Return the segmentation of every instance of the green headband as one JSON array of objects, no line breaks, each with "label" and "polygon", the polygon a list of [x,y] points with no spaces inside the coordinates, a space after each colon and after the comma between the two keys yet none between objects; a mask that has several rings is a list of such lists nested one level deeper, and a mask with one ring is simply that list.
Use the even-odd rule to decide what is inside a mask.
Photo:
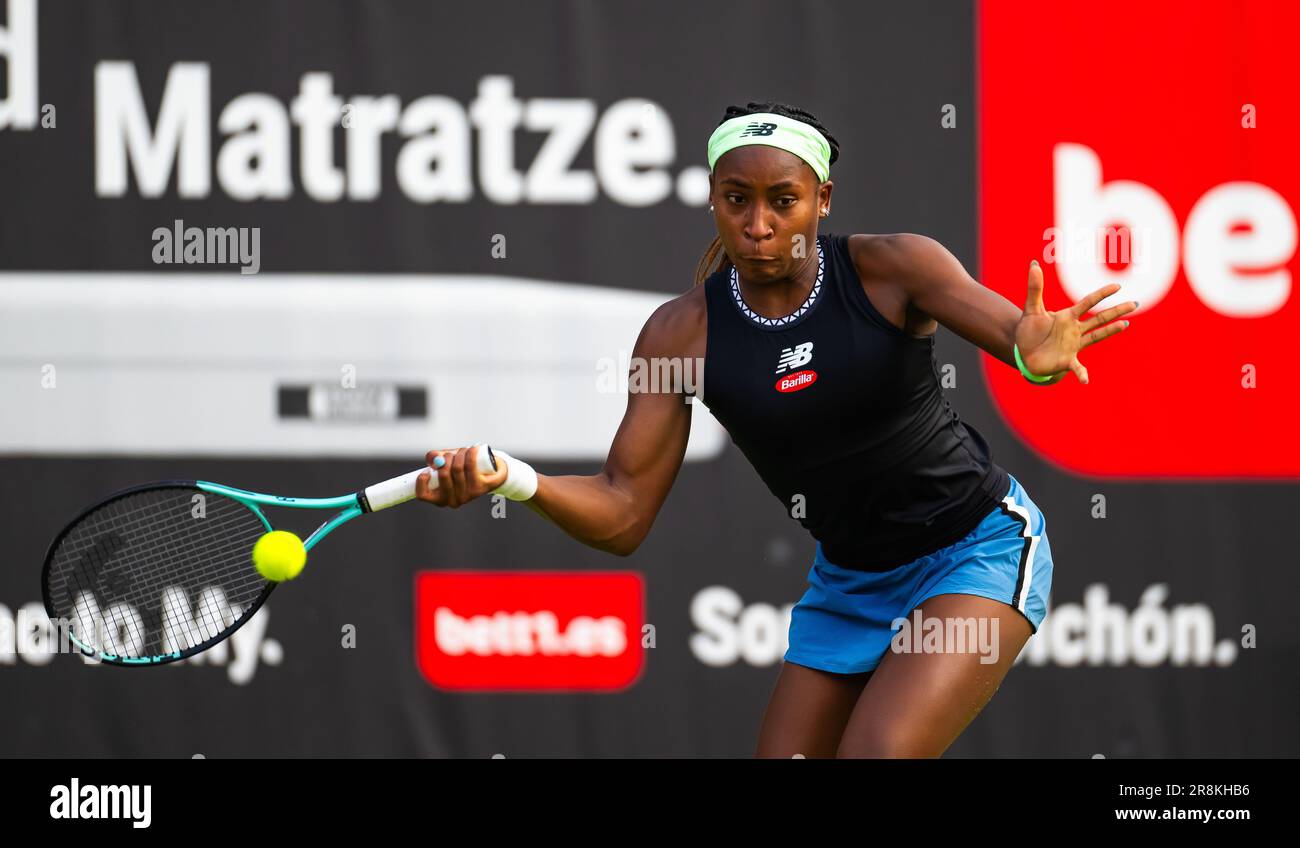
[{"label": "green headband", "polygon": [[824,136],[809,124],[774,113],[755,113],[726,120],[713,131],[708,143],[708,160],[710,171],[714,169],[717,160],[728,151],[741,146],[759,144],[781,148],[801,158],[810,166],[821,181],[828,179],[830,164],[830,145]]}]

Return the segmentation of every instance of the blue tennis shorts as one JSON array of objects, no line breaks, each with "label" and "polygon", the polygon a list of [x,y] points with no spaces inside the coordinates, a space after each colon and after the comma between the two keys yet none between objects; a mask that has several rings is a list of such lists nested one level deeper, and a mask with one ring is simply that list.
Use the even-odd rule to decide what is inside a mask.
[{"label": "blue tennis shorts", "polygon": [[810,586],[791,612],[788,649],[783,658],[788,662],[836,673],[859,673],[874,669],[886,653],[896,632],[893,621],[909,617],[913,609],[930,597],[950,593],[969,594],[997,600],[1015,607],[1029,620],[1035,633],[1046,613],[1053,568],[1044,515],[1012,475],[1007,495],[966,538],[886,572],[867,572],[842,568],[825,559],[819,543],[808,577]]}]

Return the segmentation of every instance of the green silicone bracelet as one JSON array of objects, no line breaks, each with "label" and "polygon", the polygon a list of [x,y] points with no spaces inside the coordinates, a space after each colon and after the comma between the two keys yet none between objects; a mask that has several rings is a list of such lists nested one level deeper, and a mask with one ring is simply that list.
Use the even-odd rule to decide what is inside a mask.
[{"label": "green silicone bracelet", "polygon": [[1029,371],[1024,363],[1018,348],[1018,344],[1013,344],[1013,349],[1016,362],[1020,371],[1025,378],[1036,383],[1043,383],[1052,381],[1056,375],[1044,376],[1038,376]]}]

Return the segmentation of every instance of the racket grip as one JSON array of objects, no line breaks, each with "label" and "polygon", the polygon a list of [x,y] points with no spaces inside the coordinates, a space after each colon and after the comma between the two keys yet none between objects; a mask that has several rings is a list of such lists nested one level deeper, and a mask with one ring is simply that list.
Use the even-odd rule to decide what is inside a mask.
[{"label": "racket grip", "polygon": [[[439,480],[437,470],[426,466],[368,487],[358,496],[363,508],[370,512],[377,511],[409,501],[416,497],[417,481],[420,474],[432,471],[429,483],[430,488],[438,488]],[[495,457],[489,445],[481,443],[477,452],[477,466],[479,471],[489,473],[497,469]]]}]

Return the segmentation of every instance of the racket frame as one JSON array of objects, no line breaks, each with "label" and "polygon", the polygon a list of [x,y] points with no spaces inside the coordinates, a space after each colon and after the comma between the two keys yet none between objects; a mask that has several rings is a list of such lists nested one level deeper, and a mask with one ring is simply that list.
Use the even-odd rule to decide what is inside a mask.
[{"label": "racket frame", "polygon": [[[121,667],[150,667],[174,662],[202,652],[226,639],[257,613],[277,584],[267,580],[267,585],[235,624],[203,642],[188,649],[144,657],[128,657],[106,653],[98,648],[84,644],[68,628],[67,637],[80,648],[83,655],[94,657],[104,663]],[[57,622],[64,620],[57,613],[49,590],[49,573],[58,547],[69,532],[91,513],[133,494],[166,489],[204,490],[200,487],[201,480],[159,480],[122,489],[108,495],[99,501],[85,508],[59,531],[48,548],[42,568],[42,598],[47,614],[54,625],[57,639],[59,628]],[[263,512],[246,502],[240,501],[246,508],[250,508],[269,533],[273,529]]]},{"label": "racket frame", "polygon": [[302,509],[337,509],[341,511],[316,529],[303,543],[305,549],[309,551],[332,531],[346,522],[369,511],[363,507],[359,493],[331,498],[299,498],[262,494],[207,481],[195,481],[193,485],[206,492],[227,497],[240,502],[255,512],[267,526],[269,532],[272,528],[259,506],[275,506]]},{"label": "racket frame", "polygon": [[[195,490],[228,498],[238,502],[256,515],[268,533],[275,529],[260,507],[265,506],[320,510],[339,509],[338,513],[319,526],[302,544],[308,552],[338,527],[358,516],[399,504],[415,498],[416,477],[427,471],[431,472],[430,487],[438,487],[437,471],[426,466],[352,494],[328,498],[298,498],[265,494],[200,480],[162,480],[134,486],[114,492],[84,509],[61,529],[49,546],[42,569],[42,600],[52,624],[63,620],[56,613],[49,589],[49,574],[58,546],[72,529],[91,513],[127,496],[141,492],[172,488]],[[266,587],[234,624],[204,642],[187,649],[145,657],[125,657],[106,653],[99,649],[84,644],[68,629],[68,638],[77,645],[85,656],[96,656],[101,662],[122,667],[150,667],[178,661],[200,653],[228,638],[255,615],[279,583],[268,579]],[[478,468],[485,472],[497,469],[494,452],[485,444],[479,444]]]}]

